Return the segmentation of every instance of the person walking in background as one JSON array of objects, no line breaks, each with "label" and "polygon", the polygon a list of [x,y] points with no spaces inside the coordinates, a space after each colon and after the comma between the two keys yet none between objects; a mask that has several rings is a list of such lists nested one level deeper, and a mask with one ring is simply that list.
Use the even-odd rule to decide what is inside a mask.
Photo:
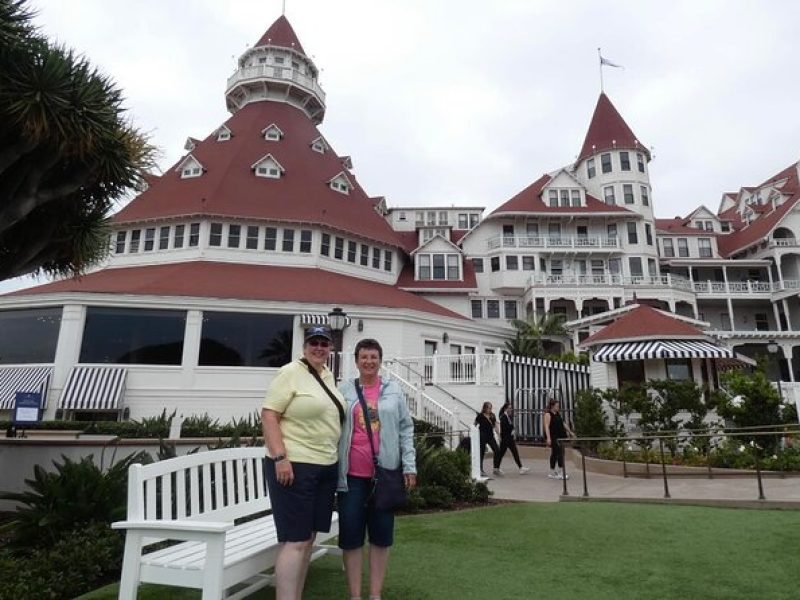
[{"label": "person walking in background", "polygon": [[555,399],[551,399],[548,404],[547,410],[544,415],[544,429],[546,436],[546,445],[551,448],[550,463],[550,472],[547,476],[554,479],[563,479],[568,477],[564,472],[564,455],[563,446],[557,440],[575,436],[564,421],[560,412],[560,405],[559,401]]},{"label": "person walking in background", "polygon": [[326,326],[314,326],[306,330],[303,347],[303,358],[282,366],[268,388],[262,409],[262,425],[268,455],[265,470],[279,546],[275,566],[276,600],[301,600],[316,532],[330,532],[338,472],[337,467],[338,446],[344,414],[344,399],[336,388],[333,375],[326,365],[332,349],[332,331]]},{"label": "person walking in background", "polygon": [[[339,546],[342,550],[348,588],[351,599],[360,600],[362,581],[362,551],[367,531],[369,535],[369,600],[380,600],[389,557],[389,550],[393,543],[394,515],[392,511],[379,509],[371,499],[374,482],[375,466],[373,450],[377,452],[379,466],[386,469],[402,468],[406,490],[414,489],[416,482],[416,460],[413,436],[414,428],[403,391],[395,381],[382,379],[379,375],[382,359],[382,347],[375,339],[363,339],[357,343],[354,354],[359,375],[358,379],[345,382],[339,387],[348,404],[339,447],[338,499],[339,519]],[[364,415],[361,397],[369,414]]]},{"label": "person walking in background", "polygon": [[493,472],[497,475],[502,475],[502,471],[499,468],[498,458],[500,453],[495,437],[495,433],[497,430],[497,421],[492,411],[492,406],[491,402],[484,402],[481,411],[476,417],[475,422],[479,429],[480,449],[480,466],[481,474],[486,476],[483,466],[487,443],[492,448],[494,458],[493,461],[494,467]]},{"label": "person walking in background", "polygon": [[499,450],[495,463],[496,465],[495,472],[502,475],[503,471],[499,468],[507,449],[510,450],[520,474],[527,474],[531,469],[522,465],[515,440],[513,418],[513,408],[510,402],[505,402],[499,412],[500,433],[501,439]]}]

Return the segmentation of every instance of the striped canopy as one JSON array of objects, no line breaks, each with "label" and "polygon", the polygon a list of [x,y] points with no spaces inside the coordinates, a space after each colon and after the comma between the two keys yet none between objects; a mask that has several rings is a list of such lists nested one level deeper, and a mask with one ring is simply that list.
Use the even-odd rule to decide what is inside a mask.
[{"label": "striped canopy", "polygon": [[0,367],[0,409],[13,409],[17,392],[40,392],[42,396],[41,408],[46,408],[47,393],[49,389],[51,375],[53,370],[52,366],[16,366],[12,367]]},{"label": "striped canopy", "polygon": [[67,410],[118,410],[120,401],[124,389],[127,372],[125,367],[87,367],[77,366],[72,369],[60,399],[59,408]]},{"label": "striped canopy", "polygon": [[597,362],[613,362],[650,359],[688,358],[735,358],[732,350],[720,347],[710,342],[698,340],[654,340],[650,341],[605,344],[594,353],[593,360]]}]

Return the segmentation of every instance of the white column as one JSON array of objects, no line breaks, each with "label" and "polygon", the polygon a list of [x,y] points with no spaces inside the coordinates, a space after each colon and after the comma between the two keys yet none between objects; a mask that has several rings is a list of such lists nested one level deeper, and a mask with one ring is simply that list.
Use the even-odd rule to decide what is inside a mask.
[{"label": "white column", "polygon": [[48,398],[48,404],[42,419],[54,419],[60,395],[65,386],[68,375],[71,369],[79,360],[86,313],[86,307],[82,305],[65,305],[62,312],[60,325],[54,360],[54,368]]},{"label": "white column", "polygon": [[791,320],[791,318],[787,301],[784,297],[782,300],[782,304],[786,320],[787,326],[787,331],[793,331],[794,329]]},{"label": "white column", "polygon": [[186,389],[194,388],[196,368],[197,370],[202,330],[202,311],[198,310],[187,310],[184,338],[183,353],[181,362],[182,372],[182,386]]},{"label": "white column", "polygon": [[771,302],[772,306],[775,320],[776,324],[776,330],[783,331],[780,319],[780,313],[776,302],[773,301]]},{"label": "white column", "polygon": [[780,342],[780,346],[786,359],[789,377],[789,382],[794,382],[794,375],[792,367],[792,356],[793,344],[789,342]]},{"label": "white column", "polygon": [[736,331],[735,318],[733,310],[733,305],[731,299],[729,295],[726,299],[728,308],[730,324],[731,324],[731,331]]},{"label": "white column", "polygon": [[777,257],[777,269],[780,286],[781,289],[784,289],[784,282],[782,272],[782,254],[778,254]]}]

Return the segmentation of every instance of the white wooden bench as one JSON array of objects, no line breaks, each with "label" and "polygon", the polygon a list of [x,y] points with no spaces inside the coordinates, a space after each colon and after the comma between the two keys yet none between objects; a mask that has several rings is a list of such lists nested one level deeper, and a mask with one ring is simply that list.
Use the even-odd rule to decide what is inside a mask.
[{"label": "white wooden bench", "polygon": [[[129,471],[127,520],[112,524],[113,528],[127,530],[119,596],[120,600],[135,600],[140,583],[146,582],[201,589],[203,600],[240,599],[272,583],[272,572],[279,547],[273,519],[270,510],[270,503],[264,473],[265,450],[262,446],[209,451],[174,458],[147,465],[132,464]],[[317,534],[312,560],[330,552],[339,554],[337,548],[320,544],[338,535],[338,518],[334,512],[331,532]],[[147,546],[168,540],[175,541],[170,545],[145,553]]]}]

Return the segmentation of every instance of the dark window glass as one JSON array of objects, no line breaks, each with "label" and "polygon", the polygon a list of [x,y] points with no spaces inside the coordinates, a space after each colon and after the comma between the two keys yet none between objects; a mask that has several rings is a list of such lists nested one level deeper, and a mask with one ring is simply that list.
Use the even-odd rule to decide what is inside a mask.
[{"label": "dark window glass", "polygon": [[125,249],[126,238],[127,232],[123,231],[119,231],[121,232],[117,232],[116,241],[115,253],[119,254],[120,253],[124,253]]},{"label": "dark window glass", "polygon": [[638,238],[637,227],[635,222],[627,222],[628,238],[628,243],[633,244],[638,244]]},{"label": "dark window glass", "polygon": [[698,238],[699,256],[702,258],[712,258],[712,247],[710,238]]},{"label": "dark window glass", "polygon": [[601,169],[602,173],[608,173],[612,171],[611,154],[607,153],[601,155]]},{"label": "dark window glass", "polygon": [[483,259],[481,258],[473,258],[472,261],[473,267],[475,272],[478,273],[482,273],[484,272],[484,268]]},{"label": "dark window glass", "polygon": [[641,257],[630,257],[629,260],[630,275],[633,277],[641,277],[644,275],[643,270],[643,265]]},{"label": "dark window glass", "polygon": [[166,226],[160,228],[159,237],[159,249],[168,249],[169,243],[170,231],[170,227]]},{"label": "dark window glass", "polygon": [[641,197],[642,203],[645,206],[649,206],[649,194],[647,186],[640,186]]},{"label": "dark window glass", "polygon": [[624,384],[631,384],[636,385],[644,383],[645,379],[644,360],[635,360],[633,361],[621,361],[616,363],[617,372],[618,386],[621,390]]},{"label": "dark window glass", "polygon": [[673,242],[671,238],[665,238],[662,243],[663,247],[664,257],[670,258],[675,256],[674,251]]},{"label": "dark window glass", "polygon": [[596,174],[595,160],[596,159],[592,158],[587,161],[587,174],[588,178],[593,178]]},{"label": "dark window glass", "polygon": [[483,318],[482,301],[480,300],[471,300],[471,306],[472,318]]},{"label": "dark window glass", "polygon": [[321,242],[320,251],[321,255],[328,256],[330,255],[330,239],[331,239],[329,234],[323,233],[321,237]]},{"label": "dark window glass", "polygon": [[468,218],[467,214],[463,213],[459,214],[458,215],[458,229],[467,229],[468,225]]},{"label": "dark window glass", "polygon": [[431,256],[427,254],[421,254],[417,256],[418,266],[418,278],[421,280],[429,280],[431,277]]},{"label": "dark window glass", "polygon": [[312,230],[301,230],[300,245],[300,253],[311,253],[312,237]]},{"label": "dark window glass", "polygon": [[504,305],[505,319],[517,319],[517,305],[516,301],[510,300],[505,300]]},{"label": "dark window glass", "polygon": [[173,248],[183,248],[184,244],[184,237],[185,225],[176,225],[175,228],[174,241]]},{"label": "dark window glass", "polygon": [[645,225],[645,233],[646,241],[647,245],[653,245],[652,230],[651,225],[647,223]]},{"label": "dark window glass", "polygon": [[629,153],[624,151],[620,153],[620,165],[622,171],[630,171],[631,167]]},{"label": "dark window glass", "polygon": [[447,255],[447,279],[452,280],[458,280],[460,277],[460,260],[459,256],[455,255]]},{"label": "dark window glass", "polygon": [[357,247],[357,243],[353,241],[348,241],[348,245],[347,258],[348,262],[355,263],[356,261]]},{"label": "dark window glass", "polygon": [[645,173],[645,167],[644,158],[643,154],[639,153],[637,153],[637,163],[639,172]]},{"label": "dark window glass", "polygon": [[277,242],[277,228],[271,227],[265,227],[265,240],[264,249],[268,251],[272,251],[276,250]]},{"label": "dark window glass", "polygon": [[515,255],[507,255],[506,258],[506,270],[518,270],[519,266],[518,261],[518,257]]},{"label": "dark window glass", "polygon": [[190,228],[189,247],[195,247],[199,245],[200,225],[199,223],[190,224]]},{"label": "dark window glass", "polygon": [[363,266],[369,266],[369,246],[365,244],[361,244],[360,249],[360,264]]},{"label": "dark window glass", "polygon": [[372,267],[376,269],[380,269],[380,259],[381,251],[378,247],[373,247],[372,252]]},{"label": "dark window glass", "polygon": [[209,243],[210,246],[221,246],[222,236],[222,229],[223,227],[221,223],[211,223]]},{"label": "dark window glass", "polygon": [[685,358],[680,358],[676,359],[665,359],[668,379],[675,380],[692,380],[692,370],[691,359]]},{"label": "dark window glass", "polygon": [[522,269],[526,271],[533,271],[535,268],[535,256],[522,256]]},{"label": "dark window glass", "polygon": [[282,251],[287,252],[294,252],[294,229],[283,229]]},{"label": "dark window glass", "polygon": [[335,242],[334,257],[337,259],[343,259],[344,253],[344,239],[340,237],[336,237]]},{"label": "dark window glass", "polygon": [[500,318],[500,304],[499,300],[487,300],[487,318]]},{"label": "dark window glass", "polygon": [[634,204],[633,184],[623,184],[623,195],[625,204]]},{"label": "dark window glass", "polygon": [[229,225],[228,236],[228,240],[227,244],[229,248],[239,248],[241,235],[241,225]]},{"label": "dark window glass", "polygon": [[255,314],[249,313],[204,312],[199,357],[199,366],[210,366],[279,367],[291,361],[292,353],[292,331],[293,317],[289,315]]},{"label": "dark window glass", "polygon": [[689,257],[688,238],[677,238],[678,246],[678,257]]},{"label": "dark window glass", "polygon": [[0,364],[54,363],[62,311],[62,307],[48,308],[0,311],[0,359]]},{"label": "dark window glass", "polygon": [[498,257],[492,257],[490,261],[490,265],[491,269],[492,272],[496,272],[500,270],[500,258]]},{"label": "dark window glass", "polygon": [[129,250],[130,253],[135,253],[139,251],[139,245],[141,234],[141,230],[133,230],[131,233],[131,240]]},{"label": "dark window glass", "polygon": [[433,258],[433,279],[438,280],[445,279],[446,275],[445,268],[445,256],[442,254],[434,254],[432,258]]},{"label": "dark window glass", "polygon": [[389,250],[384,250],[384,270],[389,271],[393,270],[392,269],[392,252]]},{"label": "dark window glass", "polygon": [[259,230],[259,226],[247,226],[246,248],[248,249],[257,250],[258,246]]},{"label": "dark window glass", "polygon": [[145,231],[145,240],[144,251],[152,251],[154,248],[155,232],[155,228],[147,228]]},{"label": "dark window glass", "polygon": [[138,364],[160,364],[181,365],[186,315],[185,311],[89,307],[87,311],[79,362],[85,363]]}]

